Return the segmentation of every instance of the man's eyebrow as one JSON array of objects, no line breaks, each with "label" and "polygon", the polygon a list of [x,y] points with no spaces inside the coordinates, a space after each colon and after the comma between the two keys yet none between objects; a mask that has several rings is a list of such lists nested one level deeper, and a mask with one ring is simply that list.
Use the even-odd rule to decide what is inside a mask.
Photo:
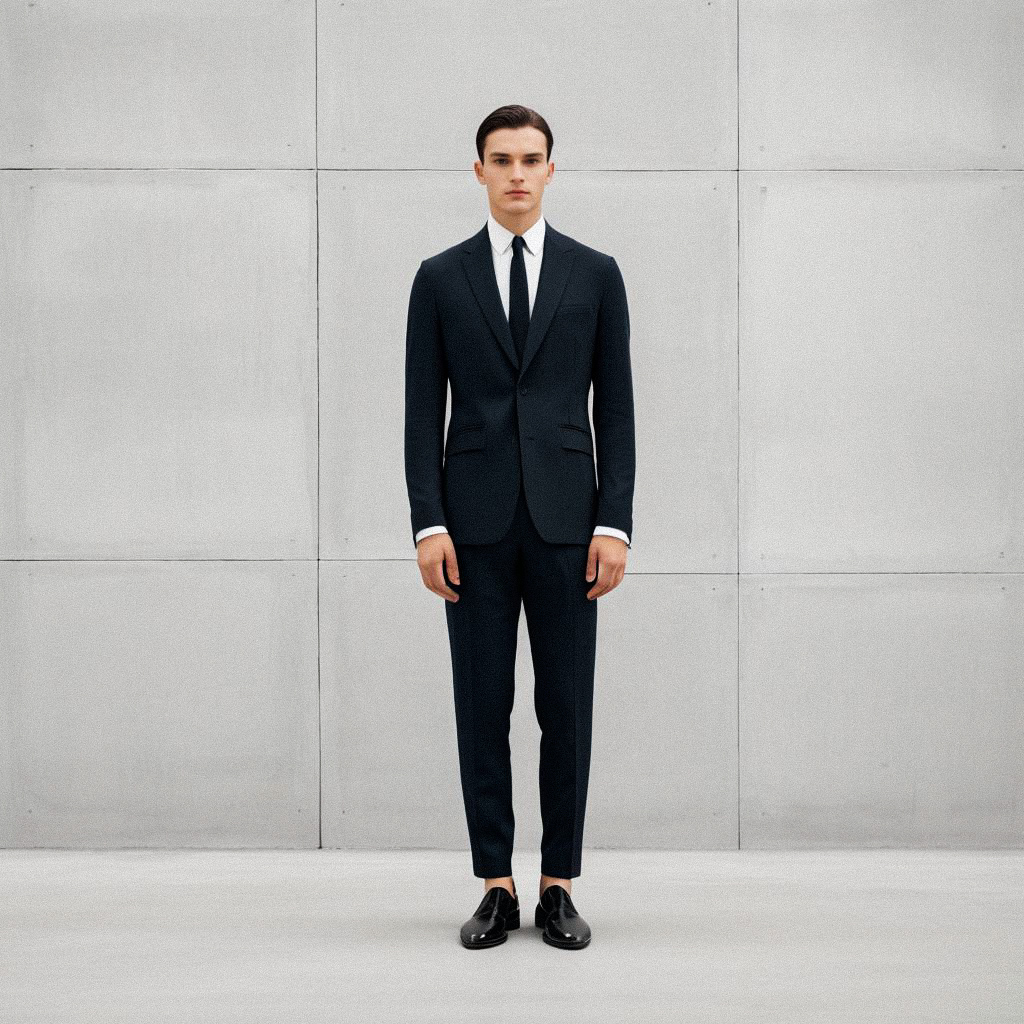
[{"label": "man's eyebrow", "polygon": [[[497,151],[493,151],[491,155],[492,157],[503,156],[510,156],[510,154],[505,152]],[[524,154],[527,157],[542,157],[544,154],[538,151],[539,152],[535,152]]]}]

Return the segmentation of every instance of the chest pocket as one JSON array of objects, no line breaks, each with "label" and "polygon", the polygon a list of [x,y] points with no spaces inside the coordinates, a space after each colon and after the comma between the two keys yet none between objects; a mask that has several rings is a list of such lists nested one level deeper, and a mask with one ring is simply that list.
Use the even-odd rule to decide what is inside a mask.
[{"label": "chest pocket", "polygon": [[594,311],[594,307],[585,303],[570,303],[559,306],[555,311],[554,317],[566,317],[582,321],[586,321],[590,318]]}]

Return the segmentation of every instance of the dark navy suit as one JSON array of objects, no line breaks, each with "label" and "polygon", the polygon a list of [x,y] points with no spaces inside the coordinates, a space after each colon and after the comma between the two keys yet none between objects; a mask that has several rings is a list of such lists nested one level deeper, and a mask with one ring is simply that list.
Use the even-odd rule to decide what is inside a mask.
[{"label": "dark navy suit", "polygon": [[[526,611],[535,681],[535,705],[541,729],[540,797],[543,826],[541,871],[550,876],[571,878],[579,875],[589,766],[598,602],[585,596],[593,584],[584,577],[590,541],[597,525],[631,535],[635,463],[634,417],[626,292],[616,260],[545,225],[540,269],[522,360],[517,355],[496,279],[487,225],[467,240],[421,262],[412,285],[407,324],[405,400],[405,463],[413,538],[426,527],[445,528],[451,536],[459,567],[458,602],[445,602],[452,658],[461,778],[475,874],[482,877],[510,876],[513,832],[509,730],[520,606]],[[446,436],[445,419],[449,385],[453,402]],[[587,411],[592,386],[594,434]]]}]

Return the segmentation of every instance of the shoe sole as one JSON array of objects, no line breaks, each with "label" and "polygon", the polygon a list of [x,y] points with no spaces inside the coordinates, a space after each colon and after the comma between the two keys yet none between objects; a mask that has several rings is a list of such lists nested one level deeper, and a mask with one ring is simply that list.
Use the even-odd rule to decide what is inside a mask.
[{"label": "shoe sole", "polygon": [[582,942],[562,942],[552,939],[546,932],[542,932],[542,939],[547,943],[558,948],[569,949],[580,949],[584,948],[590,944],[591,939],[589,938]]}]

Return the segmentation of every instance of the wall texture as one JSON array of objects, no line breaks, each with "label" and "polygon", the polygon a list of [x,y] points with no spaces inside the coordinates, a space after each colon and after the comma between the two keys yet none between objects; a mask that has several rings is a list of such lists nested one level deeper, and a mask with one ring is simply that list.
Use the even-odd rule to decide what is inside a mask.
[{"label": "wall texture", "polygon": [[[0,1],[0,846],[465,847],[444,605],[423,587],[410,549],[402,451],[404,328],[409,286],[419,261],[482,227],[487,197],[471,173],[475,127],[497,105],[520,101],[545,113],[557,138],[544,214],[557,228],[617,257],[630,294],[638,450],[635,532],[626,581],[600,603],[597,696],[586,844],[604,847],[1024,847],[1024,342],[1023,9],[1017,0],[650,0],[582,2],[487,3],[337,0],[77,0],[54,4]],[[538,849],[537,740],[524,616],[513,729],[519,850]]]}]

